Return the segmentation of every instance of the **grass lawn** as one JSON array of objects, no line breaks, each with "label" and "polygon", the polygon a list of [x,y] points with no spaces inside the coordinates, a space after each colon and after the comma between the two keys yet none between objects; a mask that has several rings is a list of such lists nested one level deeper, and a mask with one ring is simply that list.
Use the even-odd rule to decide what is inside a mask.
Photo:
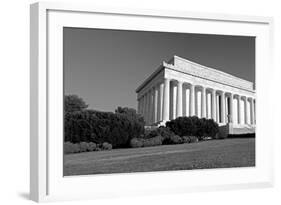
[{"label": "grass lawn", "polygon": [[110,151],[90,152],[74,154],[69,154],[64,156],[64,176],[77,175],[97,174],[118,173],[140,172],[155,171],[180,170],[216,168],[241,167],[246,167],[255,166],[255,138],[242,138],[238,139],[213,140],[197,143],[173,145],[166,145],[153,147],[121,149],[115,149]]}]

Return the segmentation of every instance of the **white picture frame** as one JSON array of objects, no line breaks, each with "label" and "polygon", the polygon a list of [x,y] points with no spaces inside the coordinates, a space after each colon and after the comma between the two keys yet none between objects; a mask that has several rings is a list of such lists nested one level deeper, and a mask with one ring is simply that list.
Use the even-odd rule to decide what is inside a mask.
[{"label": "white picture frame", "polygon": [[[273,24],[273,18],[265,17],[175,11],[165,11],[118,8],[98,8],[93,5],[64,3],[53,3],[39,2],[31,5],[30,16],[30,56],[31,82],[30,87],[31,91],[30,104],[31,109],[30,162],[30,198],[36,202],[46,201],[80,199],[92,199],[102,197],[107,197],[197,191],[260,187],[268,187],[273,185],[273,132],[270,128],[272,117],[271,102],[267,100],[270,96],[270,90],[272,86],[270,77],[274,71],[272,66]],[[87,176],[63,177],[62,171],[63,149],[62,139],[62,106],[63,77],[62,62],[62,30],[63,26],[74,27],[119,29],[176,32],[185,32],[232,35],[256,36],[256,69],[257,111],[256,166],[252,168],[241,168],[183,171],[103,175]],[[268,106],[268,110],[262,109]]]}]

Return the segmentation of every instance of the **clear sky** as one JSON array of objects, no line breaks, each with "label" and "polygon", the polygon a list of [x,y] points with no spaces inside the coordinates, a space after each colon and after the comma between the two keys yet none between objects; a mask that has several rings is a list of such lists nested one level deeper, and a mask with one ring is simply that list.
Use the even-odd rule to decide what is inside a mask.
[{"label": "clear sky", "polygon": [[97,29],[64,28],[63,36],[64,40],[64,84],[65,94],[76,94],[84,99],[91,109],[106,111],[114,111],[117,106],[137,108],[137,103],[135,90],[163,61],[167,61],[176,55],[209,67],[217,69],[255,83],[255,38],[251,37],[214,35],[155,32],[133,31],[107,30]]}]

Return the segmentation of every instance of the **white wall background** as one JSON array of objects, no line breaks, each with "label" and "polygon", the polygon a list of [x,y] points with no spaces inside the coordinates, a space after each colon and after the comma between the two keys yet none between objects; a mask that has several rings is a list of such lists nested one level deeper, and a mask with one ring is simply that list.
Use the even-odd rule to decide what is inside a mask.
[{"label": "white wall background", "polygon": [[[0,38],[0,91],[1,95],[0,104],[0,137],[1,141],[0,150],[0,204],[31,204],[32,202],[28,200],[29,184],[29,4],[35,2],[27,0],[7,0],[1,1],[0,22],[1,27]],[[158,0],[92,0],[91,2],[101,6],[161,9],[180,10],[237,14],[256,15],[273,16],[275,21],[275,67],[280,69],[273,74],[272,79],[276,81],[276,89],[272,91],[276,93],[275,105],[276,111],[274,114],[276,121],[271,123],[277,127],[280,123],[280,105],[278,108],[281,93],[279,89],[281,83],[280,60],[281,46],[280,48],[281,25],[281,15],[279,1],[269,0],[214,0],[210,1],[198,0],[174,0],[170,1]],[[163,196],[151,196],[131,198],[123,198],[93,201],[75,202],[68,202],[65,204],[116,204],[193,204],[211,204],[222,205],[253,204],[280,204],[281,200],[280,194],[281,192],[281,169],[280,162],[281,155],[280,140],[281,136],[279,130],[275,129],[275,163],[276,183],[275,188],[262,189],[242,190],[199,193],[192,193]]]}]

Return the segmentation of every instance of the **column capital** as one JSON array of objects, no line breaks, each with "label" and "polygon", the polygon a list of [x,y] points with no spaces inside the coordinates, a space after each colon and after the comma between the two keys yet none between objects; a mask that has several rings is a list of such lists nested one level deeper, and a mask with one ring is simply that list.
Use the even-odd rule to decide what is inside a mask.
[{"label": "column capital", "polygon": [[180,85],[183,84],[184,82],[180,80],[176,80],[178,82],[176,83]]},{"label": "column capital", "polygon": [[164,81],[171,81],[172,79],[168,77],[164,77]]},{"label": "column capital", "polygon": [[225,94],[225,91],[221,90],[216,90],[216,92],[220,95]]}]

